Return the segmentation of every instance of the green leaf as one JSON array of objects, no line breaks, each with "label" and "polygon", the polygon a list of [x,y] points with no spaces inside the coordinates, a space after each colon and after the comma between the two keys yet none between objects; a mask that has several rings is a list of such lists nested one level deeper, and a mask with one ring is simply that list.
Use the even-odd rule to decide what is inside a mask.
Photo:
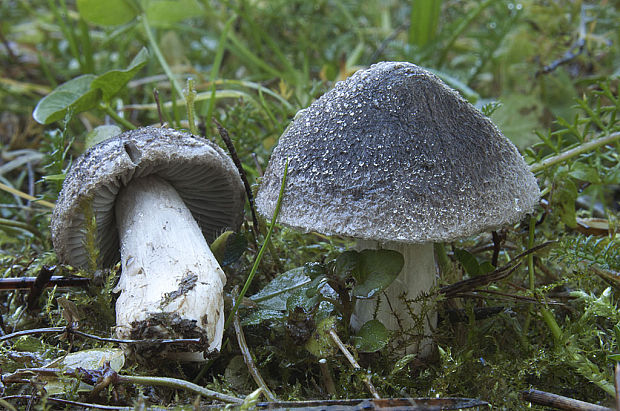
[{"label": "green leaf", "polygon": [[339,255],[333,264],[332,269],[333,274],[342,281],[346,281],[348,279],[353,278],[353,274],[358,268],[360,261],[360,253],[356,251],[346,251]]},{"label": "green leaf", "polygon": [[[46,368],[73,368],[71,369],[82,368],[88,370],[95,370],[104,367],[106,363],[109,363],[111,369],[118,372],[124,367],[125,361],[125,356],[122,349],[116,348],[99,348],[80,351],[68,354],[53,361],[46,366]],[[45,390],[53,395],[67,392],[66,382],[61,378],[54,376],[47,376],[42,379],[46,381]],[[92,392],[93,386],[84,383],[80,383],[77,391],[82,392]]]},{"label": "green leaf", "polygon": [[461,264],[467,273],[472,277],[482,275],[491,272],[496,268],[488,261],[486,261],[479,263],[475,256],[465,250],[461,249],[455,248],[455,255],[460,264]]},{"label": "green leaf", "polygon": [[614,327],[613,329],[616,341],[616,346],[620,346],[620,323],[617,323]]},{"label": "green leaf", "polygon": [[361,352],[375,352],[385,347],[389,341],[389,332],[381,322],[377,320],[370,320],[361,327],[356,336],[352,337],[352,339],[357,350]]},{"label": "green leaf", "polygon": [[260,387],[248,395],[243,399],[243,403],[239,407],[240,411],[253,410],[257,408],[256,406],[262,394],[264,393],[264,388]]},{"label": "green leaf", "polygon": [[89,110],[98,106],[102,99],[107,102],[122,89],[137,72],[146,64],[148,57],[148,50],[144,47],[132,61],[126,70],[111,70],[99,76],[88,74],[77,77],[59,86],[38,103],[33,113],[34,120],[42,124],[48,124],[63,119],[69,109],[75,114]]},{"label": "green leaf", "polygon": [[121,134],[122,131],[120,127],[113,125],[102,125],[95,128],[91,131],[86,134],[85,143],[87,149],[103,141],[113,137],[117,135]]},{"label": "green leaf", "polygon": [[222,266],[227,266],[238,260],[245,251],[247,246],[247,240],[244,235],[229,230],[220,235],[216,240],[214,240],[210,247],[219,264]]},{"label": "green leaf", "polygon": [[620,361],[620,354],[610,354],[607,356],[608,360],[618,362]]},{"label": "green leaf", "polygon": [[64,173],[60,174],[48,175],[42,177],[44,181],[48,181],[52,182],[57,181],[61,182],[65,180],[66,174]]},{"label": "green leaf", "polygon": [[241,322],[243,326],[254,325],[258,325],[266,321],[270,320],[285,319],[285,314],[283,311],[266,309],[258,308],[260,309],[253,310],[246,315],[245,313]]},{"label": "green leaf", "polygon": [[286,315],[285,310],[292,312],[299,306],[306,312],[310,312],[316,309],[318,304],[318,311],[314,313],[316,320],[329,316],[334,309],[333,304],[323,300],[322,294],[328,295],[332,298],[336,298],[334,291],[325,284],[325,276],[318,273],[324,273],[324,268],[321,264],[307,263],[302,267],[298,267],[281,274],[268,283],[263,289],[249,298],[258,304],[256,308],[245,310],[242,322],[243,325],[256,325],[268,320],[284,319]]},{"label": "green leaf", "polygon": [[336,317],[331,316],[325,318],[317,324],[316,328],[310,339],[306,342],[305,347],[309,352],[317,357],[322,358],[331,356],[336,352],[336,348],[328,332],[335,326]]},{"label": "green leaf", "polygon": [[574,178],[578,180],[589,182],[595,184],[601,184],[601,179],[598,172],[596,168],[581,162],[574,162],[570,167],[569,175]]},{"label": "green leaf", "polygon": [[96,89],[101,89],[102,93],[103,101],[107,102],[122,90],[125,86],[137,73],[141,68],[145,66],[149,57],[148,51],[144,46],[135,57],[127,68],[123,70],[111,70],[101,75],[94,79],[91,85],[91,88]]},{"label": "green leaf", "polygon": [[286,302],[286,308],[289,312],[293,312],[297,306],[301,308],[306,312],[310,312],[316,308],[317,308],[322,299],[322,294],[318,291],[325,285],[326,277],[317,277],[307,284],[305,284],[300,288],[295,290]]},{"label": "green leaf", "polygon": [[573,180],[569,177],[568,172],[565,167],[561,167],[555,175],[553,185],[552,200],[551,204],[553,208],[559,215],[561,221],[569,228],[574,228],[577,226],[575,204],[578,194],[577,188]]},{"label": "green leaf", "polygon": [[433,40],[436,36],[437,29],[441,10],[441,0],[417,0],[412,3],[410,18],[409,39],[410,43],[420,46],[424,46]]},{"label": "green leaf", "polygon": [[295,291],[304,285],[310,283],[311,279],[304,274],[304,267],[298,267],[281,274],[272,280],[260,291],[249,298],[258,303],[261,308],[275,310],[286,310],[287,306],[286,301]]},{"label": "green leaf", "polygon": [[33,113],[34,120],[42,124],[49,124],[64,118],[68,110],[78,113],[96,107],[101,97],[101,90],[91,90],[91,84],[96,77],[91,74],[86,74],[73,79],[59,86],[49,94],[39,101]]},{"label": "green leaf", "polygon": [[492,120],[506,136],[518,147],[522,149],[538,141],[537,135],[532,131],[540,127],[540,119],[544,113],[544,105],[536,95],[532,94],[524,94],[512,93],[500,96],[501,106],[490,115]]},{"label": "green leaf", "polygon": [[495,270],[496,268],[489,261],[485,261],[480,264],[479,269],[480,275],[483,275],[491,272]]},{"label": "green leaf", "polygon": [[[417,358],[417,354],[407,354],[397,361],[394,367],[390,373],[392,375],[398,373],[404,369],[409,363],[413,361]],[[441,349],[440,346],[439,349]]]},{"label": "green leaf", "polygon": [[304,263],[303,270],[303,274],[307,276],[311,279],[314,279],[320,276],[321,277],[325,276],[326,272],[325,264],[314,262]]},{"label": "green leaf", "polygon": [[203,13],[203,7],[195,0],[153,0],[148,2],[148,7],[146,7],[146,17],[152,26],[161,27],[166,27],[189,18],[201,16]]},{"label": "green leaf", "polygon": [[500,108],[502,104],[499,102],[495,101],[491,101],[491,102],[486,103],[480,107],[480,110],[485,116],[490,117],[496,110]]},{"label": "green leaf", "polygon": [[456,257],[459,262],[470,276],[478,276],[480,273],[480,267],[478,262],[476,258],[472,254],[465,250],[456,248],[454,252]]},{"label": "green leaf", "polygon": [[360,257],[357,268],[353,273],[356,284],[352,291],[353,295],[358,298],[370,298],[377,293],[385,289],[391,284],[401,271],[404,264],[404,258],[398,251],[382,249],[380,250],[364,250],[358,255]]},{"label": "green leaf", "polygon": [[131,2],[124,0],[77,0],[77,9],[82,18],[88,22],[104,26],[112,26],[121,25],[128,22],[137,16],[137,11],[132,7]]}]

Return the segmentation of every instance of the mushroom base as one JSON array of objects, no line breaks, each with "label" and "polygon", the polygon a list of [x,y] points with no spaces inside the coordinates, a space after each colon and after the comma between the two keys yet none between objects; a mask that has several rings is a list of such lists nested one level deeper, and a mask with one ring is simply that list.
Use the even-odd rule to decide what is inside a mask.
[{"label": "mushroom base", "polygon": [[[196,346],[195,350],[217,351],[221,348],[224,321],[223,289],[226,279],[194,218],[174,188],[156,175],[132,180],[118,195],[115,208],[121,247],[122,275],[114,291],[121,293],[116,302],[116,334],[122,338],[201,338],[209,347]],[[168,347],[160,344],[152,349],[163,351],[191,351],[188,346]],[[199,354],[194,360],[202,358]]]},{"label": "mushroom base", "polygon": [[392,242],[384,243],[367,240],[358,240],[356,246],[357,250],[370,249],[390,249],[400,252],[404,258],[404,265],[402,271],[390,286],[376,298],[357,301],[354,312],[351,318],[351,325],[353,329],[357,330],[366,322],[373,319],[376,310],[376,318],[389,330],[401,332],[394,342],[396,346],[404,346],[406,354],[417,354],[421,356],[428,356],[433,349],[431,334],[437,323],[437,316],[435,307],[426,305],[423,299],[418,298],[421,293],[428,293],[436,282],[436,270],[433,243],[409,244]]}]

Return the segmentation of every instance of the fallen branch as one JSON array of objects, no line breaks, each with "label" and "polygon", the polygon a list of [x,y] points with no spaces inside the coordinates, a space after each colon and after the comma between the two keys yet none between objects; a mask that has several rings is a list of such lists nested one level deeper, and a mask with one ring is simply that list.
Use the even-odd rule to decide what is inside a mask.
[{"label": "fallen branch", "polygon": [[96,340],[98,341],[122,344],[201,344],[205,343],[199,338],[173,339],[122,339],[101,337],[76,330],[71,327],[50,327],[48,328],[44,328],[25,330],[16,332],[2,336],[0,336],[0,342],[6,341],[23,336],[41,334],[62,334],[66,333]]},{"label": "fallen branch", "polygon": [[318,362],[320,367],[323,378],[323,382],[327,391],[330,396],[336,396],[336,390],[334,381],[326,359],[322,357]]},{"label": "fallen branch", "polygon": [[527,391],[523,391],[521,395],[524,400],[538,405],[547,406],[563,410],[577,410],[600,411],[614,411],[610,408],[609,408],[559,395],[542,391],[532,389]]},{"label": "fallen branch", "polygon": [[[87,409],[117,410],[132,410],[136,409],[132,407],[112,406],[92,403],[88,403],[68,400],[52,397],[45,397],[45,401],[52,403],[56,403],[76,407],[83,407]],[[24,400],[33,401],[40,398],[32,395],[12,395],[0,398],[0,401],[15,400],[23,399]],[[6,404],[2,404],[2,402],[0,402],[0,405],[6,406]]]},{"label": "fallen branch", "polygon": [[[90,279],[85,277],[79,277],[75,276],[71,277],[57,276],[52,276],[45,285],[45,287],[85,287],[90,283]],[[0,278],[0,290],[9,290],[30,289],[36,281],[37,277],[13,277],[9,278]]]},{"label": "fallen branch", "polygon": [[500,267],[489,273],[454,283],[440,288],[439,292],[443,294],[448,298],[453,298],[460,294],[472,291],[477,288],[504,279],[514,272],[521,264],[520,259],[549,245],[555,243],[555,241],[549,241],[531,248],[518,255],[509,263],[502,267]]},{"label": "fallen branch", "polygon": [[581,6],[581,16],[579,26],[579,36],[575,43],[559,58],[544,67],[536,73],[536,77],[542,74],[547,74],[555,71],[558,67],[571,61],[583,53],[586,43],[586,29],[585,25],[586,21],[585,11],[585,7]]}]

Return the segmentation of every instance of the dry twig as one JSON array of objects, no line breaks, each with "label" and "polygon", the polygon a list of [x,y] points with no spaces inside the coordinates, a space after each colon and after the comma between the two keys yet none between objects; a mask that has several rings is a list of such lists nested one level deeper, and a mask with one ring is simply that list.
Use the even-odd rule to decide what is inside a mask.
[{"label": "dry twig", "polygon": [[[335,330],[331,329],[329,332],[329,334],[332,339],[349,362],[353,368],[357,371],[362,370],[361,366],[357,362],[351,353],[340,339]],[[372,396],[376,399],[380,399],[381,398],[378,393],[371,381],[370,375],[366,374],[363,379],[364,382]]]},{"label": "dry twig", "polygon": [[[275,395],[269,388],[260,374],[253,360],[252,355],[246,342],[241,324],[239,320],[238,312],[235,312],[233,319],[233,323],[237,338],[238,343],[245,363],[250,374],[260,389],[262,387],[263,392],[269,401],[277,401],[277,397]],[[237,296],[233,294],[233,299]]]},{"label": "dry twig", "polygon": [[551,407],[562,410],[605,411],[614,411],[610,408],[609,408],[559,395],[542,391],[532,389],[521,393],[523,400],[528,401],[534,404]]}]

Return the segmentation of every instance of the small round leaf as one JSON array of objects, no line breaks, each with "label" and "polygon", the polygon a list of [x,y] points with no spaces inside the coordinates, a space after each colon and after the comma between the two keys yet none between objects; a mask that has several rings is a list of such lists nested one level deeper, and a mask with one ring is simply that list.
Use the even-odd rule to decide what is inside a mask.
[{"label": "small round leaf", "polygon": [[377,320],[370,320],[363,325],[355,337],[351,337],[357,350],[361,352],[375,352],[385,347],[389,341],[389,332],[381,322]]}]

